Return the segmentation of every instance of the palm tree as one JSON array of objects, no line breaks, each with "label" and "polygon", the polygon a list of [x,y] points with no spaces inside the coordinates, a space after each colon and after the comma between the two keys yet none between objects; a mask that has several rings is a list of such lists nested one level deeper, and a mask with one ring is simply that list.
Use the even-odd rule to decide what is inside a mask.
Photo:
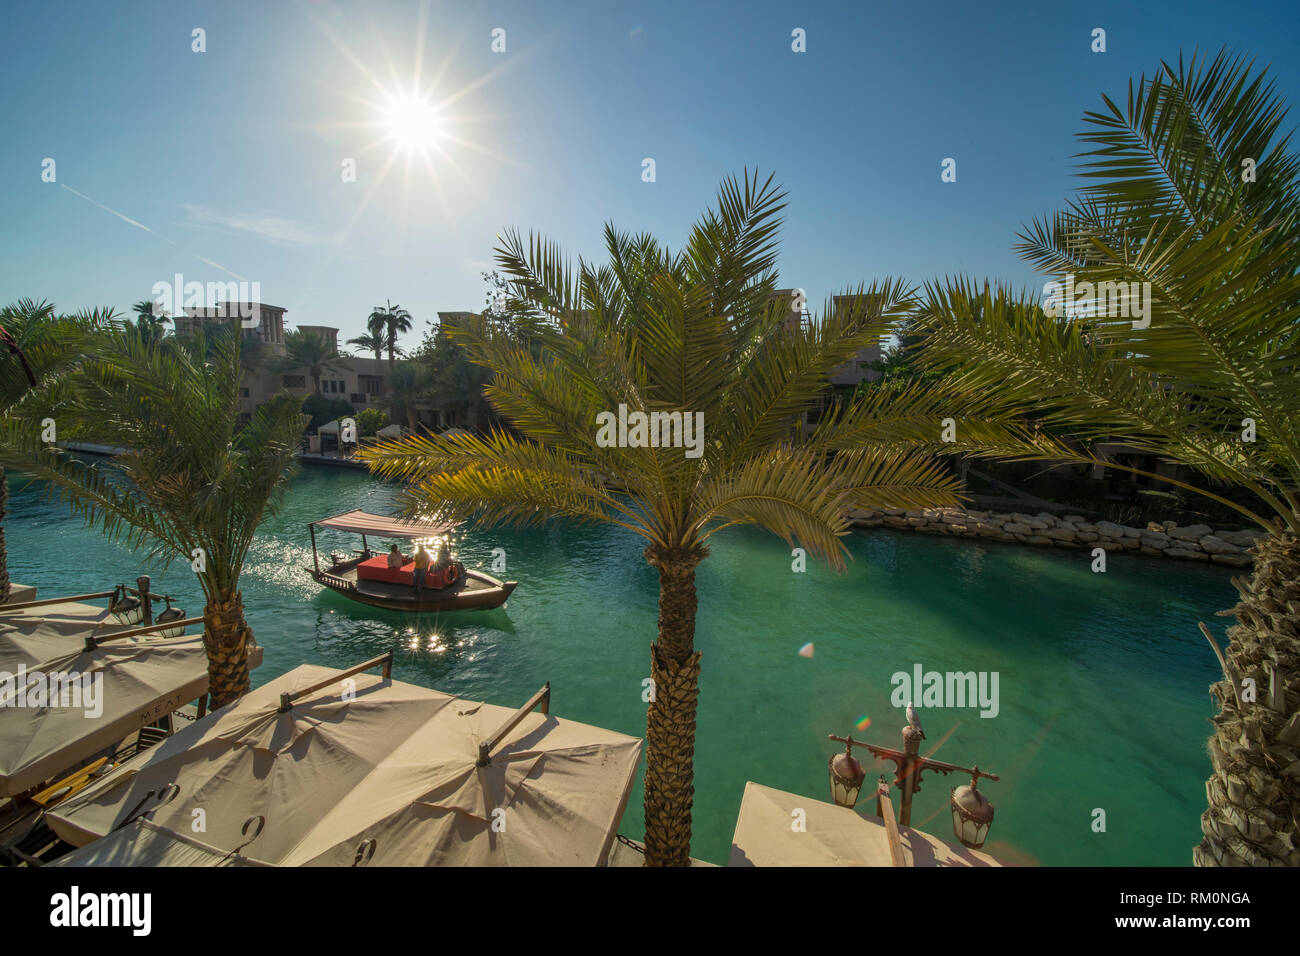
[{"label": "palm tree", "polygon": [[[529,525],[554,517],[610,523],[640,536],[660,582],[658,638],[651,650],[652,699],[648,707],[645,824],[646,865],[689,865],[699,651],[695,649],[696,567],[708,557],[710,537],[733,524],[756,524],[842,568],[847,509],[862,506],[916,507],[956,503],[959,483],[931,453],[941,450],[940,418],[965,414],[919,385],[901,398],[898,413],[868,395],[822,423],[809,440],[796,442],[798,415],[827,388],[829,372],[878,339],[908,299],[901,283],[881,282],[813,325],[792,330],[781,323],[789,305],[776,294],[775,259],[783,196],[771,182],[725,180],[716,205],[694,227],[683,250],[673,255],[649,235],[631,236],[605,228],[609,264],[572,273],[555,245],[510,234],[496,255],[518,301],[511,304],[538,317],[539,348],[526,349],[481,318],[455,330],[474,359],[494,372],[487,398],[518,433],[497,430],[487,436],[409,436],[361,453],[378,474],[408,480],[407,512],[441,512],[450,517]],[[706,420],[696,447],[618,447],[597,424],[621,407]],[[1020,429],[1005,420],[976,421],[979,400],[972,400],[968,432],[997,444],[1020,440]]]},{"label": "palm tree", "polygon": [[367,334],[348,339],[347,344],[356,346],[364,350],[373,351],[376,361],[381,361],[383,352],[386,342],[386,338],[382,329],[376,329],[372,328]]},{"label": "palm tree", "polygon": [[[1035,413],[1046,426],[1072,432],[1087,444],[1106,438],[1190,467],[1202,477],[1178,484],[1217,500],[1267,532],[1253,547],[1254,574],[1233,580],[1239,595],[1223,651],[1202,623],[1226,678],[1210,688],[1220,708],[1208,746],[1214,772],[1208,781],[1202,843],[1192,852],[1196,865],[1300,865],[1300,540],[1300,377],[1297,373],[1300,318],[1300,162],[1281,130],[1287,111],[1264,72],[1221,51],[1212,62],[1165,63],[1153,78],[1142,78],[1121,104],[1104,97],[1104,109],[1085,114],[1083,174],[1090,183],[1068,210],[1034,223],[1022,235],[1022,254],[1054,279],[1067,274],[1093,285],[1084,323],[1047,316],[1034,296],[952,282],[933,287],[924,314],[931,365],[961,365],[966,386],[995,388]],[[1111,315],[1099,298],[1118,282],[1151,283],[1147,315]],[[1079,460],[1100,460],[1085,448]]]},{"label": "palm tree", "polygon": [[371,336],[376,337],[381,343],[380,348],[376,353],[376,360],[382,359],[382,350],[387,341],[387,326],[386,321],[387,313],[379,307],[375,307],[368,316],[366,322],[367,329]]},{"label": "palm tree", "polygon": [[156,343],[163,337],[165,324],[171,319],[162,310],[157,308],[155,302],[148,300],[141,300],[133,305],[132,309],[138,316],[134,327],[147,342]]},{"label": "palm tree", "polygon": [[[452,324],[445,319],[427,334],[413,360],[426,367],[428,378],[427,399],[441,409],[454,411],[469,431],[477,431],[481,418],[492,424],[498,424],[484,395],[484,390],[491,380],[491,370],[473,362],[451,332]],[[491,323],[496,334],[512,336],[525,348],[530,343],[518,335],[514,326],[501,323],[498,317],[486,312],[479,319]]]},{"label": "palm tree", "polygon": [[412,316],[400,306],[386,300],[386,306],[376,306],[368,318],[368,326],[372,334],[383,334],[388,352],[390,368],[394,365],[396,354],[398,350],[396,345],[397,335],[409,331],[412,326]]},{"label": "palm tree", "polygon": [[10,416],[0,448],[0,460],[43,481],[89,522],[135,547],[148,546],[152,557],[202,562],[197,576],[205,596],[205,636],[212,707],[219,707],[240,697],[249,688],[247,650],[255,639],[245,618],[239,576],[261,518],[275,509],[295,464],[294,454],[305,424],[296,396],[283,392],[259,407],[241,430],[239,426],[240,337],[237,321],[162,349],[153,348],[138,334],[128,332],[122,345],[86,361],[53,401],[62,432],[81,440],[114,444],[130,449],[107,467],[89,467],[40,442],[28,420]]},{"label": "palm tree", "polygon": [[393,416],[401,416],[405,418],[407,426],[413,431],[419,427],[416,405],[427,399],[431,382],[426,369],[421,363],[407,362],[392,369],[388,378],[386,394],[379,400],[381,404],[389,409]]},{"label": "palm tree", "polygon": [[312,380],[314,393],[321,394],[321,379],[324,372],[347,367],[346,363],[327,340],[323,333],[313,330],[298,329],[287,333],[284,338],[285,354],[276,365],[282,371],[287,371],[305,368]]},{"label": "palm tree", "polygon": [[[18,409],[34,388],[41,386],[47,389],[73,369],[94,349],[104,333],[113,328],[114,315],[111,310],[99,310],[68,316],[57,316],[51,303],[24,298],[0,310],[0,379],[0,414],[9,415]],[[3,526],[8,504],[8,485],[6,472],[0,466],[0,604],[9,601],[11,588]],[[46,414],[32,424],[41,433],[45,433]],[[57,419],[50,419],[56,430],[60,423]]]}]

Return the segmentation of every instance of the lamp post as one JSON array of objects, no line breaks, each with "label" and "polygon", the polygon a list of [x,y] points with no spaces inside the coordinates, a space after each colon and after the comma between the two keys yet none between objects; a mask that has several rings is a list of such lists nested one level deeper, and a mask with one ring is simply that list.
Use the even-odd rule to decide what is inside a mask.
[{"label": "lamp post", "polygon": [[[830,766],[832,798],[836,804],[852,809],[857,800],[865,774],[852,753],[853,746],[864,747],[879,759],[892,760],[897,768],[894,783],[901,792],[898,824],[909,827],[913,795],[920,790],[921,775],[927,770],[946,774],[958,772],[971,776],[971,784],[953,788],[949,797],[955,837],[965,846],[975,849],[983,846],[993,819],[994,809],[986,795],[976,789],[980,777],[997,781],[999,777],[975,767],[968,768],[919,756],[919,743],[924,736],[918,719],[914,718],[902,730],[904,747],[902,751],[831,734],[827,738],[846,744],[846,752],[831,757]],[[878,798],[876,812],[883,817],[883,809]]]}]

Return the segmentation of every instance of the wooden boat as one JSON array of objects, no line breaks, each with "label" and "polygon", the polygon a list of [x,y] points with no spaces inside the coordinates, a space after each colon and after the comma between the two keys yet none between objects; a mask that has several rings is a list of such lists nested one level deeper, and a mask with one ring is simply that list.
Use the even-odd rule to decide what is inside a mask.
[{"label": "wooden boat", "polygon": [[[313,552],[313,566],[307,569],[317,582],[347,598],[370,606],[404,612],[438,612],[497,608],[503,605],[517,586],[517,582],[500,580],[479,570],[466,569],[452,582],[443,587],[414,589],[413,562],[409,562],[400,569],[387,569],[386,554],[370,551],[366,536],[373,535],[385,538],[422,539],[446,534],[456,525],[434,520],[410,520],[372,514],[357,510],[309,523]],[[323,570],[316,545],[315,530],[317,526],[361,534],[362,548],[349,557],[330,554],[328,567]]]}]

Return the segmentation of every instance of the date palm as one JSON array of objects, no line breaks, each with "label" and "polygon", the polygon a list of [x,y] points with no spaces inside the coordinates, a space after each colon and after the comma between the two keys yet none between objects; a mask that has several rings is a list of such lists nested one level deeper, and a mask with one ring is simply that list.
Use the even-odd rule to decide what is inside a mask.
[{"label": "date palm", "polygon": [[412,327],[412,316],[399,305],[386,301],[386,305],[374,307],[368,321],[372,334],[383,334],[387,349],[390,368],[394,365],[396,354],[399,351],[396,344],[398,334],[408,332]]},{"label": "date palm", "polygon": [[380,402],[385,407],[389,409],[395,420],[400,416],[411,430],[416,430],[419,425],[416,406],[427,399],[431,382],[427,371],[421,362],[406,362],[399,366],[395,366],[389,374],[386,391]]},{"label": "date palm", "polygon": [[5,462],[44,482],[89,523],[166,563],[177,558],[194,565],[205,597],[204,620],[211,701],[213,708],[235,701],[249,688],[248,649],[255,639],[245,617],[239,578],[255,532],[264,516],[276,508],[296,464],[294,454],[307,420],[299,412],[300,400],[285,391],[260,406],[243,427],[239,427],[240,337],[238,324],[202,330],[184,341],[169,340],[166,348],[151,347],[137,331],[127,328],[122,344],[84,362],[50,399],[62,436],[128,448],[108,466],[88,466],[41,442],[26,419],[10,417],[0,452]]},{"label": "date palm", "polygon": [[[26,399],[28,408],[35,404],[30,398],[33,388],[48,387],[78,365],[112,327],[114,316],[111,310],[99,310],[68,316],[57,315],[50,303],[23,299],[0,309],[0,338],[7,338],[0,346],[0,415],[15,415]],[[8,504],[8,482],[4,469],[0,466],[0,604],[9,600],[11,588],[3,526]],[[29,425],[44,435],[48,426],[54,426],[54,439],[58,440],[58,420],[42,414]]]},{"label": "date palm", "polygon": [[[646,718],[645,835],[647,865],[689,865],[696,709],[701,656],[695,646],[696,568],[708,556],[711,537],[734,524],[756,524],[842,568],[848,509],[859,506],[914,507],[955,504],[960,485],[933,453],[949,449],[939,441],[943,416],[960,416],[970,439],[1005,448],[1026,440],[1012,421],[979,415],[990,402],[971,397],[967,406],[920,385],[887,406],[870,395],[825,418],[810,439],[800,440],[797,416],[827,389],[830,371],[879,339],[908,298],[902,283],[882,281],[817,322],[791,329],[782,322],[790,303],[778,295],[774,268],[783,196],[771,182],[749,177],[724,181],[713,208],[694,226],[682,251],[671,253],[649,235],[631,236],[606,227],[607,264],[569,269],[556,245],[511,233],[497,251],[499,267],[509,278],[514,314],[531,313],[536,337],[528,348],[481,316],[449,329],[493,376],[485,394],[514,432],[406,437],[362,452],[375,472],[407,481],[406,510],[530,526],[554,517],[614,524],[639,536],[660,581],[658,635],[650,650],[653,693]],[[684,447],[611,447],[599,437],[598,414],[618,411],[621,404],[635,411],[705,415],[699,457],[687,457]]]},{"label": "date palm", "polygon": [[[1127,99],[1086,114],[1082,173],[1089,183],[1068,209],[1025,229],[1020,248],[1025,257],[1054,279],[1071,274],[1094,289],[1073,322],[1046,315],[1035,297],[954,282],[933,286],[923,313],[930,365],[958,367],[967,388],[992,388],[1034,410],[1046,426],[1071,432],[1087,444],[1112,439],[1193,469],[1200,477],[1181,484],[1216,499],[1268,533],[1255,543],[1253,575],[1232,580],[1239,594],[1224,651],[1202,624],[1226,678],[1210,688],[1219,705],[1208,747],[1212,764],[1201,844],[1192,852],[1196,865],[1300,865],[1300,438],[1300,163],[1282,129],[1287,111],[1264,71],[1222,52],[1214,60],[1163,65],[1156,75],[1131,84]],[[1150,283],[1150,311],[1146,317],[1109,313],[1099,295],[1117,282]]]},{"label": "date palm", "polygon": [[147,342],[158,342],[163,337],[165,330],[165,324],[172,320],[151,300],[142,300],[132,305],[132,311],[137,314],[135,328]]},{"label": "date palm", "polygon": [[319,331],[308,329],[299,329],[287,333],[284,339],[285,353],[276,366],[283,371],[306,369],[313,383],[314,394],[321,394],[321,378],[325,372],[347,367],[343,359]]},{"label": "date palm", "polygon": [[381,361],[386,339],[384,332],[380,329],[372,328],[367,334],[348,339],[347,344],[356,346],[364,350],[373,352],[376,361]]}]

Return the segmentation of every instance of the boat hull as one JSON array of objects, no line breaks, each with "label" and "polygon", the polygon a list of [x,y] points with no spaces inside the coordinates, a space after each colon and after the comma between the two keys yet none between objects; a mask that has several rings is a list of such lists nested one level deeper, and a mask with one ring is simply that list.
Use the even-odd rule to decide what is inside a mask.
[{"label": "boat hull", "polygon": [[502,606],[517,586],[517,582],[500,580],[479,571],[466,570],[464,580],[451,587],[435,590],[422,590],[417,593],[412,587],[356,579],[355,561],[328,571],[319,571],[313,568],[307,569],[317,582],[344,597],[368,606],[409,613],[430,613],[465,610],[486,610]]}]

